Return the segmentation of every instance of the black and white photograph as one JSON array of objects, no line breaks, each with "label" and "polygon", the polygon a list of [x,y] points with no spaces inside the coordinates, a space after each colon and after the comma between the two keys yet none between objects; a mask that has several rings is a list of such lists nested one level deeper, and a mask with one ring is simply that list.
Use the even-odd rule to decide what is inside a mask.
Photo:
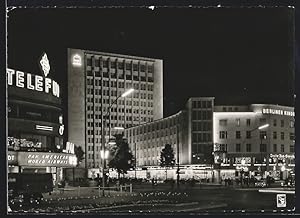
[{"label": "black and white photograph", "polygon": [[164,214],[283,214],[294,214],[296,209],[295,180],[295,35],[295,7],[168,7],[147,6],[143,7],[48,8],[20,7],[7,9],[7,67],[6,71],[7,99],[7,214],[78,214],[82,215]]}]

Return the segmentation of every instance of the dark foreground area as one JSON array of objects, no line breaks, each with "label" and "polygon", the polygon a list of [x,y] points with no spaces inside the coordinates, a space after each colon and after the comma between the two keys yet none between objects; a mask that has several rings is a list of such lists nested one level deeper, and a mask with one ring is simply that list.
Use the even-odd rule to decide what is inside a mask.
[{"label": "dark foreground area", "polygon": [[82,189],[80,195],[72,195],[65,192],[49,196],[45,196],[44,200],[39,204],[22,205],[22,207],[15,205],[11,208],[13,213],[89,213],[106,214],[151,213],[217,213],[232,213],[236,212],[243,213],[259,213],[263,212],[268,213],[293,213],[295,205],[295,194],[287,194],[287,204],[286,208],[277,208],[276,199],[276,193],[262,193],[255,189],[220,187],[207,187],[175,190],[166,190],[164,187],[153,190],[141,189],[136,188],[133,193],[125,192],[106,192],[107,195],[104,197],[93,190],[94,195],[87,193]]}]

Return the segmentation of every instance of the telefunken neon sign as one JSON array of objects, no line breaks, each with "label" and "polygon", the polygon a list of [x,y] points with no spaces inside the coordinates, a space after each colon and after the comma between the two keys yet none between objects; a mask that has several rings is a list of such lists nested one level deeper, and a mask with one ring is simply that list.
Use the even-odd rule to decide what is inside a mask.
[{"label": "telefunken neon sign", "polygon": [[263,110],[262,108],[262,113],[265,114],[269,114],[282,115],[291,116],[295,116],[295,112],[291,111],[288,111],[277,109],[264,108]]},{"label": "telefunken neon sign", "polygon": [[7,69],[7,77],[8,85],[12,86],[16,86],[20,88],[25,88],[36,91],[50,93],[51,91],[54,96],[59,97],[60,95],[60,88],[57,82],[49,78],[44,78],[41,76],[31,74],[20,71],[16,71],[12,69]]},{"label": "telefunken neon sign", "polygon": [[55,96],[59,98],[60,96],[60,89],[59,84],[55,81],[46,77],[49,73],[50,69],[50,65],[46,54],[45,52],[40,61],[41,68],[45,77],[39,76],[40,75],[35,75],[16,70],[11,69],[7,68],[7,79],[8,85],[12,86],[16,86],[20,88],[26,88],[30,90],[33,90],[41,92],[51,93]]}]

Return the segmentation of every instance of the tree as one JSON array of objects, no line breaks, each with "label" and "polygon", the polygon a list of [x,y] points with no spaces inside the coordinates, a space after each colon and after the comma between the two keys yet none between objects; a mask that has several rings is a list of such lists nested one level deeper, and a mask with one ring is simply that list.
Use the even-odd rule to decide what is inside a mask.
[{"label": "tree", "polygon": [[128,170],[134,166],[134,159],[133,155],[130,150],[129,146],[127,142],[123,137],[123,134],[118,134],[116,135],[115,136],[115,140],[116,144],[110,148],[110,152],[112,157],[108,164],[110,168],[113,168],[117,170],[118,174],[118,178],[120,178],[120,174],[126,174]]},{"label": "tree", "polygon": [[173,167],[175,165],[174,152],[172,146],[170,144],[166,144],[164,148],[162,149],[160,159],[160,165],[161,167],[165,167],[166,171],[166,180],[167,178],[167,168],[169,167]]},{"label": "tree", "polygon": [[79,166],[79,165],[82,161],[84,158],[84,152],[81,147],[82,146],[75,146],[74,148],[74,152],[76,156],[77,160],[77,165],[75,166]]},{"label": "tree", "polygon": [[[77,162],[76,167],[78,167],[84,158],[84,152],[81,147],[82,146],[74,146],[74,152],[77,159]],[[73,167],[73,187],[75,184],[75,167]]]}]

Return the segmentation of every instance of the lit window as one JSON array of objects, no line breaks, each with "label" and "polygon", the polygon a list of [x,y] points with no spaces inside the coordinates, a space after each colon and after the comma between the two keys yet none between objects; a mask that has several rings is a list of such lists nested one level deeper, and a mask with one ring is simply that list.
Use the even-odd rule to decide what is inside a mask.
[{"label": "lit window", "polygon": [[290,128],[294,128],[294,121],[292,119],[290,122]]},{"label": "lit window", "polygon": [[240,126],[240,119],[238,119],[240,118],[236,119],[236,126]]}]

